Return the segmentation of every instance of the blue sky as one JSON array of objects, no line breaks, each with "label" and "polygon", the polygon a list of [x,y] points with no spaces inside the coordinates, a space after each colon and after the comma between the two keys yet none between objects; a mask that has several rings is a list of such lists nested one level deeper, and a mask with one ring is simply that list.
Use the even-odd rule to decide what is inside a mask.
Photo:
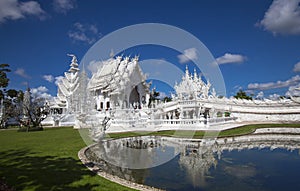
[{"label": "blue sky", "polygon": [[[60,76],[69,68],[70,58],[66,53],[73,53],[80,60],[94,43],[104,36],[120,28],[139,23],[161,23],[176,26],[191,33],[204,43],[218,62],[225,81],[228,96],[234,95],[239,88],[256,95],[263,93],[265,97],[275,94],[283,95],[297,93],[294,89],[300,84],[300,0],[233,0],[221,1],[217,0],[183,1],[176,0],[154,1],[146,1],[136,0],[126,1],[104,0],[100,1],[94,0],[34,0],[30,1],[14,0],[0,0],[0,63],[8,63],[13,71],[9,74],[10,82],[9,88],[25,90],[27,83],[41,93],[55,95],[56,93],[55,79]],[[162,51],[156,47],[146,47],[125,51],[125,54],[132,55],[139,54],[141,59],[167,59],[183,67],[190,62],[181,62],[177,54],[169,51]]]}]

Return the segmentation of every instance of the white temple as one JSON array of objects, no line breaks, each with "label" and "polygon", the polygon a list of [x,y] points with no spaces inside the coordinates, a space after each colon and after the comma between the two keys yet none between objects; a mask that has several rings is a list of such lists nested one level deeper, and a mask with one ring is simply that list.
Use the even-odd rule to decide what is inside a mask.
[{"label": "white temple", "polygon": [[126,108],[130,107],[142,109],[148,106],[150,96],[149,89],[149,85],[146,81],[146,77],[143,73],[138,63],[138,56],[130,60],[129,57],[125,57],[122,61],[122,57],[118,56],[116,59],[112,58],[108,60],[103,62],[102,68],[97,71],[92,77],[88,84],[88,89],[95,97],[96,103],[96,107],[97,111],[109,110],[116,108]]},{"label": "white temple", "polygon": [[71,125],[79,128],[83,128],[85,124],[93,124],[97,126],[96,122],[101,124],[109,122],[109,131],[114,132],[122,131],[139,130],[192,129],[201,129],[212,130],[222,124],[226,124],[260,122],[300,122],[300,103],[298,99],[282,99],[277,101],[267,100],[247,100],[223,97],[219,98],[209,81],[203,81],[200,75],[195,72],[190,74],[187,66],[181,82],[175,84],[174,88],[176,92],[172,97],[172,101],[168,102],[163,102],[158,100],[150,102],[150,84],[146,82],[146,77],[143,73],[140,67],[138,58],[121,57],[111,58],[102,62],[102,66],[88,79],[84,69],[81,72],[78,67],[77,59],[73,54],[69,70],[65,73],[64,77],[58,85],[58,92],[54,102],[50,104],[52,111],[52,115],[43,123],[55,125]]},{"label": "white temple", "polygon": [[70,55],[68,56],[72,56],[72,61],[70,65],[70,69],[66,72],[64,74],[64,79],[63,77],[59,83],[58,81],[58,89],[57,96],[55,100],[58,106],[59,106],[65,109],[69,112],[73,112],[76,111],[75,104],[72,104],[75,102],[76,96],[74,96],[74,95],[78,89],[79,85],[79,70],[78,66],[77,59],[74,55]]}]

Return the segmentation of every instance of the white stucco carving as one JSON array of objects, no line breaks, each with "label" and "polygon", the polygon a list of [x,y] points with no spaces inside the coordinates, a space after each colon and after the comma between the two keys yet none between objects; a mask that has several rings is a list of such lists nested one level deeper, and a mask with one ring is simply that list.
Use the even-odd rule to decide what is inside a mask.
[{"label": "white stucco carving", "polygon": [[[58,85],[58,92],[55,104],[51,108],[59,108],[63,109],[61,122],[69,123],[74,125],[77,118],[75,117],[93,111],[91,115],[96,115],[102,122],[106,117],[110,119],[109,131],[133,130],[131,129],[139,130],[176,129],[188,128],[195,129],[208,129],[211,125],[238,122],[300,122],[300,103],[296,100],[299,98],[283,99],[275,101],[266,99],[262,100],[248,100],[223,97],[219,98],[213,86],[207,78],[204,82],[200,75],[195,72],[191,75],[186,65],[186,70],[181,82],[175,84],[174,88],[176,93],[171,95],[173,101],[167,102],[163,102],[158,100],[150,102],[150,84],[146,82],[146,77],[141,70],[138,57],[131,58],[117,56],[102,62],[101,67],[88,79],[84,70],[79,71],[77,60],[75,55],[68,55],[72,57],[69,71],[65,73],[64,77]],[[81,127],[83,127],[83,123],[80,121]],[[94,119],[90,115],[89,119]]]}]

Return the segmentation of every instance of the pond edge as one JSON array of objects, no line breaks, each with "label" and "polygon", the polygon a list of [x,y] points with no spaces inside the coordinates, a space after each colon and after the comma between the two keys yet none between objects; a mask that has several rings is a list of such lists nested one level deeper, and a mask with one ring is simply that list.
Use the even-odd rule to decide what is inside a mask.
[{"label": "pond edge", "polygon": [[86,157],[85,152],[90,148],[88,147],[95,145],[93,144],[83,148],[78,152],[78,156],[82,163],[84,165],[91,171],[104,178],[108,180],[124,186],[130,188],[143,191],[162,191],[164,190],[153,187],[141,184],[140,184],[123,179],[117,176],[115,176],[100,170],[96,165]]}]

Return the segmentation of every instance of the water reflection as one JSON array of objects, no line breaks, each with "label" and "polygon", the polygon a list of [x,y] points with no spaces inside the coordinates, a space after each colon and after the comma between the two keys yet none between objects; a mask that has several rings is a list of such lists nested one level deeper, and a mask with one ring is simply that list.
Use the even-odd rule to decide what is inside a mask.
[{"label": "water reflection", "polygon": [[[281,158],[279,157],[272,158],[270,155],[274,149],[279,150],[282,156],[285,156],[284,160],[288,159],[296,161],[300,163],[300,157],[293,157],[280,150],[293,151],[300,148],[300,135],[286,135],[274,134],[272,135],[257,135],[243,136],[232,138],[226,138],[198,140],[188,140],[175,138],[161,137],[137,137],[106,141],[102,142],[91,147],[85,154],[103,170],[111,174],[116,175],[124,179],[169,190],[198,190],[202,188],[206,190],[213,190],[216,186],[222,184],[226,185],[234,183],[230,186],[237,185],[242,189],[253,189],[260,190],[260,186],[267,183],[257,184],[265,179],[269,181],[266,174],[273,172],[269,169],[277,168],[279,163],[273,164],[264,160],[273,160]],[[259,157],[264,152],[264,158]],[[173,160],[169,161],[171,155]],[[155,168],[144,168],[149,166]],[[268,165],[273,165],[273,167],[268,167]],[[157,164],[163,164],[158,167]]]}]

